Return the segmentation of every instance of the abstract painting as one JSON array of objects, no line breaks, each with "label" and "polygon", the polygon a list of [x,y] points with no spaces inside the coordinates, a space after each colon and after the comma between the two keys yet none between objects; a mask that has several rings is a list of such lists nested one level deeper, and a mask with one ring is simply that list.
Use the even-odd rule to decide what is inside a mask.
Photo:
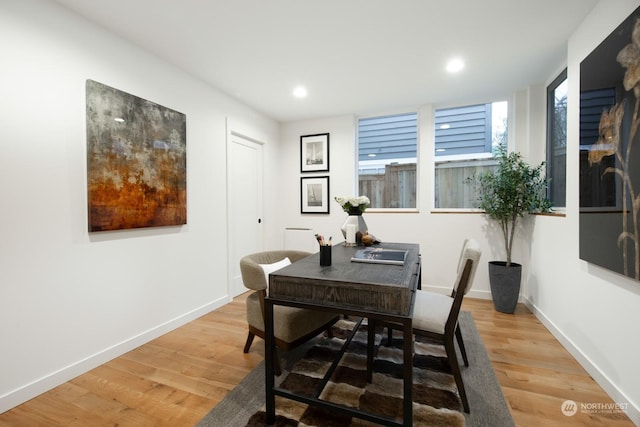
[{"label": "abstract painting", "polygon": [[640,8],[638,8],[580,63],[580,258],[618,273],[640,280],[640,138],[638,134],[640,126]]},{"label": "abstract painting", "polygon": [[88,193],[88,220],[90,232],[187,224],[186,196],[186,118],[184,114],[91,80],[86,80],[87,177]]}]

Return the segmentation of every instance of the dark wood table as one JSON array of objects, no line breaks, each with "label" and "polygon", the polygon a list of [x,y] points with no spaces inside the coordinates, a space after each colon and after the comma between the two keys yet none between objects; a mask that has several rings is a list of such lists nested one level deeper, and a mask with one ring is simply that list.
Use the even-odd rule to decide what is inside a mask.
[{"label": "dark wood table", "polygon": [[[309,256],[271,274],[269,281],[269,295],[265,300],[265,353],[266,375],[266,404],[267,422],[272,425],[275,421],[275,395],[281,396],[308,404],[319,406],[384,425],[412,426],[412,382],[413,376],[412,319],[415,290],[420,287],[421,275],[421,262],[418,245],[403,243],[383,243],[374,246],[389,249],[408,250],[404,265],[393,265],[352,262],[351,258],[355,251],[364,247],[348,247],[341,244],[332,247],[332,266],[323,267],[319,266],[319,253]],[[321,400],[316,397],[312,398],[275,387],[274,368],[275,346],[273,336],[273,305],[284,305],[338,313],[399,324],[403,332],[403,375],[404,379],[403,422]],[[374,357],[368,352],[368,372],[370,376]],[[373,336],[374,330],[369,327],[369,341]],[[336,367],[332,367],[327,374],[328,377]]]}]

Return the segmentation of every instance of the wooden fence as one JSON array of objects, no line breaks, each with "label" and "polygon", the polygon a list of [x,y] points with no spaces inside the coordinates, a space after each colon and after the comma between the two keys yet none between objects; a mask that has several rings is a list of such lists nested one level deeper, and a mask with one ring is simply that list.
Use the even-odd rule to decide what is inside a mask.
[{"label": "wooden fence", "polygon": [[370,207],[375,208],[416,208],[416,163],[409,163],[407,164],[394,164],[386,165],[384,174],[360,175],[359,182],[359,194],[367,196],[371,202]]},{"label": "wooden fence", "polygon": [[[416,163],[408,164],[393,164],[385,166],[385,174],[375,174],[359,175],[359,194],[368,196],[371,202],[370,207],[375,208],[416,208]],[[474,185],[467,182],[467,178],[471,177],[476,174],[495,169],[495,164],[474,162],[466,165],[435,167],[435,208],[477,208],[478,201]]]}]

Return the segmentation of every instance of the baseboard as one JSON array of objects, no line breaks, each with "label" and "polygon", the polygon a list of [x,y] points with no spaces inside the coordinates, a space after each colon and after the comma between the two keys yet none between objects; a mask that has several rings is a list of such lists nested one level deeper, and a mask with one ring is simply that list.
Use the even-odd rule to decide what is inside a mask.
[{"label": "baseboard", "polygon": [[[491,299],[491,292],[488,290],[475,290],[471,289],[464,298]],[[452,288],[450,287],[433,286],[429,285],[423,285],[421,289],[448,295],[451,294]]]},{"label": "baseboard", "polygon": [[81,360],[75,362],[61,369],[5,394],[0,397],[0,414],[21,404],[78,376],[107,362],[185,324],[226,304],[233,299],[226,295],[166,322]]},{"label": "baseboard", "polygon": [[[634,424],[640,425],[640,411],[612,381],[595,365],[591,361],[557,326],[528,298],[523,298],[525,304],[531,311],[561,344],[579,363],[616,403],[620,404],[625,410],[626,415],[631,419]],[[584,403],[602,403],[600,402],[581,402]]]},{"label": "baseboard", "polygon": [[471,289],[465,296],[465,298],[470,298],[483,299],[490,300],[492,299],[490,290],[475,290]]}]

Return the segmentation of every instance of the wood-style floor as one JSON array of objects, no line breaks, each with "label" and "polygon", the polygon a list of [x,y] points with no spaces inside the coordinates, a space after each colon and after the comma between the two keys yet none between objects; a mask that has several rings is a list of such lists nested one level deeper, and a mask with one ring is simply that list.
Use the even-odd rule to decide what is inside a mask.
[{"label": "wood-style floor", "polygon": [[[247,332],[244,309],[245,294],[227,305],[113,360],[0,415],[0,427],[15,426],[120,426],[193,426],[203,417],[263,359],[264,341],[257,339],[248,355],[242,352]],[[516,424],[522,426],[634,426],[624,414],[588,413],[580,409],[572,418],[562,414],[561,405],[566,400],[585,403],[612,403],[612,401],[585,371],[523,305],[512,316],[494,311],[491,301],[466,299],[462,308],[471,312],[484,343]]]}]

